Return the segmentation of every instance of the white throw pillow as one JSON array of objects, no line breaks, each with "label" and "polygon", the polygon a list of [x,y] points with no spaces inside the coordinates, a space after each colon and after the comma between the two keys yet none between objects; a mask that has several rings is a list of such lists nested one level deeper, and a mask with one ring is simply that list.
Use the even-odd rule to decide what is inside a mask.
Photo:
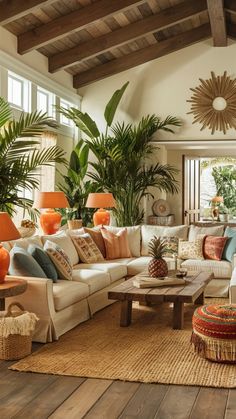
[{"label": "white throw pillow", "polygon": [[148,251],[148,246],[151,239],[152,239],[154,235],[158,237],[176,237],[180,239],[187,240],[188,230],[188,226],[184,225],[176,226],[162,226],[146,225],[142,225],[141,228],[141,234],[142,242],[141,255],[144,256],[148,256],[149,252]]},{"label": "white throw pillow", "polygon": [[[127,230],[127,235],[129,247],[131,253],[133,257],[140,257],[141,241],[141,226],[128,226],[130,227],[125,227]],[[106,229],[111,232],[115,234],[116,234],[121,231],[124,227],[105,226]]]},{"label": "white throw pillow", "polygon": [[223,236],[224,231],[224,227],[223,225],[221,226],[202,227],[193,225],[190,225],[188,240],[191,241],[195,241],[198,237],[199,239],[199,235],[204,235],[219,236]]},{"label": "white throw pillow", "polygon": [[39,246],[39,247],[43,248],[43,245],[40,236],[36,235],[28,238],[21,238],[16,240],[10,241],[10,244],[13,248],[15,244],[16,245],[26,250],[27,250],[29,245],[31,244]]},{"label": "white throw pillow", "polygon": [[42,240],[44,244],[45,244],[47,240],[57,244],[60,248],[61,247],[68,256],[71,264],[73,266],[79,263],[79,259],[78,254],[71,238],[67,235],[65,231],[60,231],[60,232],[53,235],[46,235],[42,236]]}]

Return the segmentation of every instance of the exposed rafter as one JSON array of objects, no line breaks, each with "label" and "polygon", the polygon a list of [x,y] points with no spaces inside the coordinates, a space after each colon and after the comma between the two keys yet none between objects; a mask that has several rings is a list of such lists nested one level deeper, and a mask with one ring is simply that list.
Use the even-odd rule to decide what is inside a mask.
[{"label": "exposed rafter", "polygon": [[23,54],[44,45],[62,37],[68,33],[73,31],[80,30],[89,24],[112,14],[118,11],[122,11],[130,6],[143,3],[146,0],[117,0],[113,1],[109,0],[100,0],[95,3],[90,4],[82,8],[69,13],[69,14],[61,16],[45,24],[35,28],[18,36],[18,53]]},{"label": "exposed rafter", "polygon": [[3,0],[0,4],[0,25],[4,25],[12,21],[20,18],[30,13],[35,9],[52,3],[56,1],[54,0],[26,0],[22,1],[18,0]]},{"label": "exposed rafter", "polygon": [[218,47],[222,47],[227,46],[227,35],[225,18],[224,5],[224,0],[207,0],[208,10],[213,40],[214,46]]},{"label": "exposed rafter", "polygon": [[119,46],[127,42],[138,38],[146,34],[169,27],[174,24],[178,23],[207,9],[207,5],[206,0],[190,0],[171,7],[160,12],[109,33],[61,52],[49,57],[49,71],[53,73],[58,70],[65,68],[75,63],[106,51],[113,47]]},{"label": "exposed rafter", "polygon": [[236,13],[236,4],[235,0],[225,0],[224,4],[225,10],[229,11],[233,13]]},{"label": "exposed rafter", "polygon": [[211,37],[211,29],[209,23],[196,28],[174,36],[166,40],[159,42],[158,43],[134,52],[123,57],[115,59],[107,63],[95,67],[87,71],[78,74],[73,77],[73,84],[75,89],[118,73],[136,66],[163,56],[172,52],[176,51],[207,38]]}]

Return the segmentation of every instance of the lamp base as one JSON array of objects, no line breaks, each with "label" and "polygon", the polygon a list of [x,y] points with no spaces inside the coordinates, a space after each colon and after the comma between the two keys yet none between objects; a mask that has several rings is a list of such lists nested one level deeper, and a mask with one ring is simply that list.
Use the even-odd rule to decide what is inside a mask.
[{"label": "lamp base", "polygon": [[4,283],[5,281],[5,276],[7,275],[10,263],[10,256],[8,251],[0,244],[0,284]]},{"label": "lamp base", "polygon": [[42,213],[40,217],[40,222],[42,229],[44,233],[49,235],[54,234],[58,231],[61,225],[61,214],[57,212],[53,209],[48,209]]},{"label": "lamp base", "polygon": [[110,213],[104,209],[102,208],[101,208],[95,212],[93,216],[93,218],[94,226],[101,225],[109,225],[110,221]]}]

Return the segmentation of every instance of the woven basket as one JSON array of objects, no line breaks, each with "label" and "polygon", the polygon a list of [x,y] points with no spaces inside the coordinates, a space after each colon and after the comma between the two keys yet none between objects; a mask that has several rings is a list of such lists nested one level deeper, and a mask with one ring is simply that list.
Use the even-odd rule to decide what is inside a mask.
[{"label": "woven basket", "polygon": [[[0,336],[0,360],[17,360],[23,358],[31,353],[32,343],[32,336],[33,332],[29,335],[11,334],[7,337]],[[9,305],[8,309],[4,317],[17,317],[25,313],[23,306],[16,302]],[[12,312],[13,306],[17,306],[20,310],[17,314]],[[1,318],[0,321],[1,323]]]}]

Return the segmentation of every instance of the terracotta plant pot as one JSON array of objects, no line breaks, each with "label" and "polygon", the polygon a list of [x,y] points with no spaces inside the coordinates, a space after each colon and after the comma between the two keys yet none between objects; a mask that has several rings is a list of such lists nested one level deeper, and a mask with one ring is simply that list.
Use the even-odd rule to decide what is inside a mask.
[{"label": "terracotta plant pot", "polygon": [[73,220],[69,220],[67,221],[68,227],[71,230],[78,229],[82,227],[82,219],[77,219]]}]

